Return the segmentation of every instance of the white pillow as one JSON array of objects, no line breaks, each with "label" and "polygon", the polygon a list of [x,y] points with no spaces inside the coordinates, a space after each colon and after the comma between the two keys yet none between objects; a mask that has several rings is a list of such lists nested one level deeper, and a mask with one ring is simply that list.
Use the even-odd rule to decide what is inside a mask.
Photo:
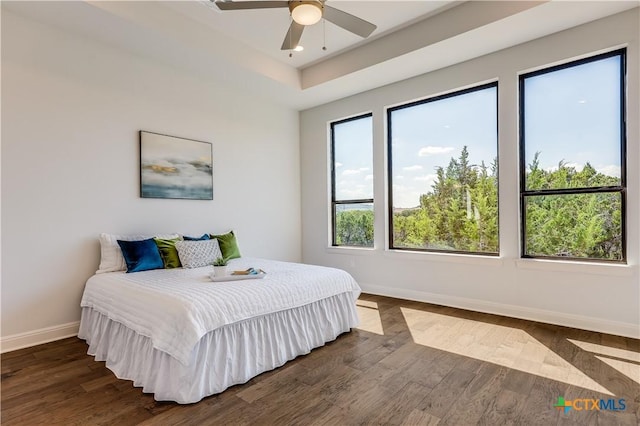
[{"label": "white pillow", "polygon": [[184,268],[195,268],[210,265],[218,258],[223,256],[222,255],[217,239],[210,239],[212,240],[188,241],[179,241],[175,244],[181,263]]},{"label": "white pillow", "polygon": [[102,233],[100,234],[101,256],[101,260],[99,268],[96,272],[96,274],[108,272],[122,271],[126,270],[126,264],[120,247],[117,242],[117,240],[128,241],[136,241],[143,240],[155,237],[157,238],[168,239],[177,238],[179,234],[162,234],[153,236],[145,235],[118,235]]}]

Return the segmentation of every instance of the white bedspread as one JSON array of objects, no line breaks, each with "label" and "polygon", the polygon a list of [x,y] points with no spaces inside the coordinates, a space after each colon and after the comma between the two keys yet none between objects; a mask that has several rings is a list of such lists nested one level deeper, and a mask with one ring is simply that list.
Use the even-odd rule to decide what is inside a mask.
[{"label": "white bedspread", "polygon": [[89,307],[137,332],[151,339],[153,347],[170,355],[185,365],[189,364],[193,348],[204,335],[215,329],[251,318],[309,304],[325,298],[345,293],[352,293],[354,304],[360,293],[360,288],[352,277],[346,272],[338,269],[260,259],[241,258],[232,260],[229,265],[229,270],[241,270],[249,267],[260,268],[268,273],[264,279],[221,282],[212,282],[208,276],[212,272],[212,267],[185,269],[154,270],[134,273],[114,272],[95,275],[88,280],[81,303],[81,307]]}]

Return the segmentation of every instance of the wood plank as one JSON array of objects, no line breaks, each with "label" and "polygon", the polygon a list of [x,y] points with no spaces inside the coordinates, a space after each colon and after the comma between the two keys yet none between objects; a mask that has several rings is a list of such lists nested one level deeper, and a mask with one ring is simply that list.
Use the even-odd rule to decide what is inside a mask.
[{"label": "wood plank", "polygon": [[547,379],[537,377],[528,397],[527,398],[522,409],[516,419],[516,424],[531,424],[550,425],[558,423],[561,415],[566,416],[553,406],[557,401],[559,396],[566,396],[569,386]]},{"label": "wood plank", "polygon": [[440,419],[425,412],[417,409],[413,409],[407,416],[404,420],[401,426],[413,426],[417,425],[426,426],[435,426],[439,424]]},{"label": "wood plank", "polygon": [[371,422],[375,424],[392,425],[399,425],[406,421],[406,412],[413,412],[423,399],[430,389],[413,382],[409,382],[400,391],[390,392],[388,400],[384,403],[384,410],[378,410],[371,418]]},{"label": "wood plank", "polygon": [[467,370],[460,370],[453,368],[431,391],[416,408],[417,408],[435,417],[442,419],[456,404],[457,397],[462,394],[464,390],[474,379],[475,375]]},{"label": "wood plank", "polygon": [[477,424],[484,425],[518,425],[517,420],[520,413],[524,407],[525,398],[520,394],[508,389],[501,389],[495,397],[491,399],[480,417],[477,421]]},{"label": "wood plank", "polygon": [[[497,398],[501,390],[501,386],[507,372],[506,368],[486,363],[478,372],[474,378],[464,390],[456,399],[456,403],[455,407],[449,410],[446,415],[441,417],[441,423],[446,424],[477,424],[486,412],[487,408],[492,405]],[[458,407],[465,407],[462,410]]]},{"label": "wood plank", "polygon": [[[87,345],[80,339],[70,338],[2,355],[1,403],[0,420],[3,425],[57,424],[180,425],[206,424],[257,425],[290,424],[317,425],[388,424],[421,425],[468,424],[497,425],[578,425],[603,424],[638,425],[640,416],[640,384],[598,358],[597,350],[616,349],[635,359],[640,355],[640,340],[509,318],[417,302],[363,294],[360,298],[376,304],[385,335],[355,330],[280,367],[197,403],[186,405],[157,401],[127,380],[119,380],[101,363],[86,355]],[[562,413],[552,406],[558,398],[606,398],[611,396],[588,388],[589,380],[627,400],[626,410],[620,412],[604,411]],[[407,324],[401,309],[412,310],[411,324]],[[584,349],[568,339],[593,345]],[[582,374],[584,381],[574,380]]]}]

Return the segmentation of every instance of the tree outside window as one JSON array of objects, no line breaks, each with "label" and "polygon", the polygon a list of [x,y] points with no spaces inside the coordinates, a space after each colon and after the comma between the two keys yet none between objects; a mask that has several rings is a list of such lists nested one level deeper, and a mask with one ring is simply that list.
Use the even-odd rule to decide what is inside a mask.
[{"label": "tree outside window", "polygon": [[331,123],[331,167],[332,189],[332,246],[349,246],[374,247],[373,177],[372,114],[367,114]]},{"label": "tree outside window", "polygon": [[522,256],[537,257],[607,261],[624,261],[625,257],[625,119],[625,49],[608,53],[526,74],[520,76],[520,121]]},{"label": "tree outside window", "polygon": [[390,248],[397,249],[497,255],[499,251],[498,220],[497,106],[497,82],[480,86],[388,109],[388,140],[390,207]]}]

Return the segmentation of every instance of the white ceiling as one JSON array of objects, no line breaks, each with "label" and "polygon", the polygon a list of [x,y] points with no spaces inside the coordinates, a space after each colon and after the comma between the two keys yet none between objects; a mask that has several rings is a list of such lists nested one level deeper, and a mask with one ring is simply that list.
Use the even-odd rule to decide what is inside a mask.
[{"label": "white ceiling", "polygon": [[279,50],[290,19],[286,9],[220,12],[204,1],[194,0],[172,1],[65,1],[23,2],[2,0],[2,9],[62,28],[78,36],[87,37],[184,70],[205,81],[226,84],[295,109],[304,109],[480,56],[638,6],[640,0],[612,1],[475,1],[462,2],[442,1],[330,1],[330,5],[372,22],[379,27],[368,39],[363,40],[327,22],[327,53],[322,52],[321,24],[306,30],[301,41],[306,50],[291,57]]},{"label": "white ceiling", "polygon": [[[327,4],[375,24],[377,28],[369,38],[363,39],[327,21],[323,26],[323,22],[305,28],[300,44],[306,48],[303,52],[295,52],[289,57],[290,52],[279,50],[291,21],[289,10],[284,8],[231,11],[221,11],[209,0],[189,2],[181,2],[169,4],[175,10],[215,30],[220,31],[233,38],[293,67],[300,68],[316,61],[325,59],[341,51],[367,42],[406,25],[461,2],[457,1],[365,1],[361,0],[339,1],[328,0]],[[322,51],[324,41],[328,50]],[[209,11],[203,13],[203,8]]]}]

